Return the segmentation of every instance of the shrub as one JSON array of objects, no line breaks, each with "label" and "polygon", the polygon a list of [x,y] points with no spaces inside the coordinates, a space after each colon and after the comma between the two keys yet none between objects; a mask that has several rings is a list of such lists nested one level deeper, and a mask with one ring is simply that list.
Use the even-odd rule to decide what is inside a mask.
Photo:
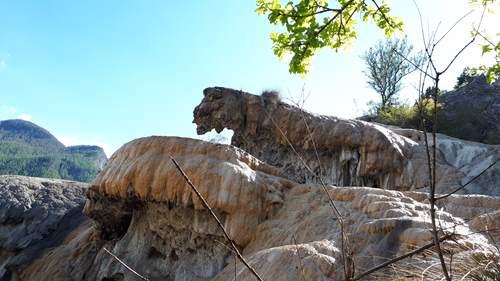
[{"label": "shrub", "polygon": [[403,105],[392,106],[380,111],[377,117],[377,121],[381,123],[403,127],[414,127],[419,124],[417,123],[418,119],[418,113],[415,106]]}]

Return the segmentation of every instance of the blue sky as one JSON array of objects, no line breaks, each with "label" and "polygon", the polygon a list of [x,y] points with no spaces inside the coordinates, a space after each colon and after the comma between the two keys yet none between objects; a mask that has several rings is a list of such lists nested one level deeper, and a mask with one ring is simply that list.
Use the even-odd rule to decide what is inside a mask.
[{"label": "blue sky", "polygon": [[[297,98],[302,88],[311,93],[305,105],[306,109],[323,114],[352,117],[362,114],[368,101],[377,97],[367,86],[362,72],[364,67],[360,56],[370,46],[383,37],[382,33],[370,26],[360,25],[359,38],[347,52],[322,51],[313,61],[311,72],[306,78],[289,75],[286,61],[280,61],[273,55],[268,33],[277,29],[268,24],[266,18],[257,16],[253,0],[240,1],[218,0],[179,1],[127,0],[120,1],[0,0],[0,120],[14,118],[29,119],[49,130],[66,144],[95,144],[103,146],[108,154],[134,138],[151,135],[172,135],[196,137],[192,122],[192,110],[201,101],[203,88],[211,86],[231,87],[258,94],[264,89],[278,89],[285,98]],[[440,20],[442,32],[470,8],[465,1],[437,1],[423,0],[418,2],[425,16],[426,24],[433,28]],[[391,1],[395,13],[406,21],[408,37],[419,47],[420,42],[420,27],[412,0]],[[443,56],[467,40],[471,24],[464,21],[443,46]],[[460,60],[444,82],[446,87],[452,86],[456,76],[464,66],[480,63],[478,51],[475,47]],[[484,26],[491,27],[500,26],[496,18],[490,15]],[[412,100],[414,92],[409,85],[403,92],[404,99]],[[468,17],[471,21],[478,18],[476,13]]]}]

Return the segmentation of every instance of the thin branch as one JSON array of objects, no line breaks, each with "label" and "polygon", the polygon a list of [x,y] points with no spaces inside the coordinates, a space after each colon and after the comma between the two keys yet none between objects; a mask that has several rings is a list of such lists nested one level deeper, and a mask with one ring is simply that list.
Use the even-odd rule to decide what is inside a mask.
[{"label": "thin branch", "polygon": [[417,10],[419,17],[421,30],[421,34],[422,40],[424,44],[424,47],[427,48],[427,43],[425,37],[425,33],[423,27],[423,21],[421,12],[419,7],[416,1],[417,0],[413,0],[414,5]]},{"label": "thin branch", "polygon": [[387,23],[391,28],[395,29],[395,28],[390,21],[383,11],[381,10],[378,4],[375,0],[371,0],[374,4],[376,7],[378,12],[380,12],[382,16]]},{"label": "thin branch", "polygon": [[303,281],[306,281],[303,275],[304,266],[303,265],[302,258],[300,254],[300,250],[297,244],[296,238],[293,236],[292,235],[292,239],[294,243],[295,248],[297,253],[298,263],[300,268],[299,269],[300,275]]},{"label": "thin branch", "polygon": [[482,12],[480,20],[473,37],[458,53],[454,56],[450,63],[446,66],[444,70],[440,72],[437,73],[440,74],[441,74],[447,71],[449,68],[460,55],[464,50],[474,42],[478,35],[478,31],[480,28],[483,20],[487,5],[485,4]]},{"label": "thin branch", "polygon": [[[437,94],[439,90],[440,73],[436,74],[433,96],[434,105],[433,112],[432,136],[433,140],[432,153],[433,158],[432,161],[432,167],[433,177],[432,179],[429,197],[430,205],[430,211],[432,226],[432,234],[435,247],[441,264],[442,270],[444,276],[447,281],[451,281],[441,247],[439,239],[439,235],[438,230],[436,224],[436,210],[435,206],[436,200],[435,194],[436,190],[437,176],[437,142],[436,138],[437,130]],[[432,63],[432,56],[430,59]]]},{"label": "thin branch", "polygon": [[477,29],[477,34],[481,37],[490,45],[491,45],[494,49],[496,45],[488,38],[484,35],[478,30]]},{"label": "thin branch", "polygon": [[280,15],[285,17],[294,18],[305,18],[329,12],[337,12],[337,14],[340,10],[341,9],[336,9],[325,7],[321,7],[324,9],[322,10],[321,10],[307,14],[297,15],[290,14],[284,13],[279,10],[274,9],[270,9],[271,12],[279,12]]},{"label": "thin branch", "polygon": [[[314,137],[305,117],[304,110],[298,106],[301,110],[301,115],[307,131],[309,136],[310,136],[313,147],[315,154],[316,159],[318,163],[319,169],[318,175],[316,175],[319,179],[325,193],[326,192],[331,202],[331,205],[337,209],[329,193],[328,193],[326,189],[326,185],[323,181],[322,176],[322,171],[323,171],[321,162]],[[337,210],[341,229],[341,241],[342,257],[344,262],[346,258],[345,252],[349,250],[349,244],[346,237],[345,232],[345,227],[344,223],[343,218],[339,211]],[[345,261],[343,264],[344,267],[345,279],[349,281],[348,270],[348,265]],[[312,169],[311,172],[312,174]]]},{"label": "thin branch", "polygon": [[443,195],[439,197],[436,198],[436,200],[440,200],[448,197],[463,189],[468,185],[473,182],[477,179],[487,171],[494,166],[499,162],[500,162],[500,158],[498,158],[498,159],[492,162],[491,164],[478,174],[464,184],[459,186],[459,187],[445,195]]},{"label": "thin branch", "polygon": [[415,69],[420,71],[423,74],[428,77],[432,79],[436,78],[432,76],[426,71],[425,71],[419,66],[402,54],[397,50],[395,48],[391,49],[397,54],[402,57],[405,61],[409,62]]},{"label": "thin branch", "polygon": [[450,62],[445,68],[445,69],[437,73],[441,74],[447,71],[449,68],[460,55],[461,53],[475,41],[476,37],[475,35],[460,51],[456,54]]},{"label": "thin branch", "polygon": [[471,10],[456,21],[448,30],[448,31],[443,34],[434,44],[435,46],[439,44],[448,34],[450,32],[464,19],[472,13],[473,13],[473,10]]},{"label": "thin branch", "polygon": [[103,250],[107,253],[117,261],[128,270],[135,275],[141,279],[145,281],[149,281],[149,279],[141,275],[134,270],[120,259],[110,251],[104,247],[103,246]]},{"label": "thin branch", "polygon": [[[354,2],[354,0],[351,0],[347,3],[335,12],[337,13],[329,19],[324,25],[309,37],[309,40],[312,38],[318,37],[320,33],[334,21],[338,16],[342,14],[344,10]],[[301,53],[301,57],[303,58],[306,52],[309,48],[309,41],[306,41],[305,44],[305,46]]]},{"label": "thin branch", "polygon": [[225,229],[223,225],[217,216],[206,201],[205,199],[197,189],[179,165],[177,161],[170,155],[171,162],[172,161],[185,180],[195,193],[204,206],[210,213],[211,215],[217,223],[219,227],[222,231],[225,237],[228,241],[239,259],[259,281],[264,281],[255,270],[244,258],[241,254],[239,250]]}]

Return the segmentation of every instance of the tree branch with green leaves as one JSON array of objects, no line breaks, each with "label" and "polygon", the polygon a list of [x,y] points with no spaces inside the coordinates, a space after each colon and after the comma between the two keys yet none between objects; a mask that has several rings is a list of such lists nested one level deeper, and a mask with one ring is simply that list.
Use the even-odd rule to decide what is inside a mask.
[{"label": "tree branch with green leaves", "polygon": [[335,0],[332,7],[328,0],[311,0],[289,1],[285,4],[278,0],[257,0],[257,14],[262,15],[267,15],[270,24],[281,26],[284,30],[271,33],[274,54],[280,58],[290,55],[292,56],[289,63],[289,73],[304,74],[308,72],[310,60],[318,50],[327,47],[337,51],[342,47],[348,46],[357,36],[357,16],[363,21],[373,20],[378,27],[388,36],[392,35],[395,31],[403,31],[403,22],[398,17],[390,16],[390,8],[385,2],[379,3],[374,0],[370,1],[362,0]]}]

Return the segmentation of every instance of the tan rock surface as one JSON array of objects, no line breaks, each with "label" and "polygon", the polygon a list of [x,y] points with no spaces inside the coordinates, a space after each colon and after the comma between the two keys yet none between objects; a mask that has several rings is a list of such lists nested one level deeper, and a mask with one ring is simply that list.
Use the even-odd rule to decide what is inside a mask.
[{"label": "tan rock surface", "polygon": [[[90,188],[90,192],[126,200],[130,199],[173,204],[180,207],[188,207],[193,206],[195,210],[204,210],[203,206],[172,162],[170,156],[176,159],[211,207],[227,214],[225,227],[240,245],[244,246],[250,238],[247,231],[253,228],[273,210],[273,206],[283,204],[283,191],[291,182],[279,177],[281,171],[264,163],[238,148],[225,145],[213,145],[209,143],[192,139],[173,137],[149,137],[135,140],[125,145],[116,153],[112,157],[104,169]],[[91,209],[92,200],[87,202],[86,210]]]},{"label": "tan rock surface", "polygon": [[[35,276],[36,272],[69,277],[76,280],[116,280],[137,280],[135,276],[101,250],[92,254],[90,245],[104,245],[138,272],[153,280],[233,280],[235,273],[238,280],[255,280],[238,261],[235,268],[234,258],[214,221],[193,196],[191,191],[170,161],[169,154],[177,159],[221,219],[233,239],[241,248],[244,255],[265,280],[342,280],[343,275],[339,225],[320,186],[313,184],[298,184],[279,176],[280,172],[234,147],[181,138],[152,137],[132,141],[119,150],[110,160],[107,167],[90,189],[86,212],[95,221],[95,226],[84,227],[86,235],[71,235],[66,243],[33,263],[22,276]],[[414,192],[402,192],[363,187],[329,187],[328,191],[345,217],[349,245],[358,273],[369,267],[406,252],[431,241],[429,212],[425,194]],[[486,257],[496,250],[482,231],[497,224],[494,219],[500,206],[500,199],[495,197],[454,195],[442,201],[438,214],[440,227],[457,234],[455,241],[444,243],[445,251],[463,264],[473,264],[469,257]],[[79,257],[85,272],[58,271],[43,270],[41,264],[56,264],[59,259],[65,259],[70,253]],[[399,270],[418,272],[436,262],[433,252],[426,252],[398,265]],[[101,242],[91,242],[92,233]],[[387,270],[378,274],[395,274]],[[433,276],[423,280],[432,280]]]},{"label": "tan rock surface", "polygon": [[[319,187],[311,185],[297,185],[287,193],[285,203],[275,216],[260,224],[256,230],[256,236],[244,251],[257,268],[265,263],[263,274],[270,280],[342,280],[343,275],[340,251],[340,228],[329,206],[325,195]],[[425,198],[425,194],[390,191],[363,187],[329,187],[330,193],[346,220],[346,231],[356,267],[357,273],[431,242],[431,227],[428,204],[413,198]],[[448,233],[457,233],[454,242],[444,242],[444,249],[463,264],[467,259],[470,264],[473,256],[497,253],[487,236],[476,231],[487,227],[492,227],[497,223],[482,221],[478,228],[468,219],[453,215],[453,212],[460,213],[463,207],[481,209],[480,213],[494,215],[500,207],[500,198],[479,196],[471,200],[466,196],[458,195],[442,205],[452,210],[438,212],[439,224]],[[328,261],[334,266],[334,270],[330,270],[318,279],[303,276],[302,271],[319,271],[320,263],[316,262],[307,266],[301,263],[301,257],[305,256],[299,252],[314,253],[300,248],[315,247],[316,243],[327,243],[331,249]],[[398,265],[401,271],[412,269],[418,273],[426,267],[436,262],[435,258],[428,251]],[[234,271],[229,264],[216,280],[229,280]],[[238,274],[238,280],[253,280],[247,271]],[[269,260],[269,256],[287,256],[291,257],[274,259],[274,264],[266,264]],[[321,259],[321,253],[310,254],[315,259]],[[491,233],[499,233],[496,229]],[[295,278],[289,278],[292,273]]]}]

